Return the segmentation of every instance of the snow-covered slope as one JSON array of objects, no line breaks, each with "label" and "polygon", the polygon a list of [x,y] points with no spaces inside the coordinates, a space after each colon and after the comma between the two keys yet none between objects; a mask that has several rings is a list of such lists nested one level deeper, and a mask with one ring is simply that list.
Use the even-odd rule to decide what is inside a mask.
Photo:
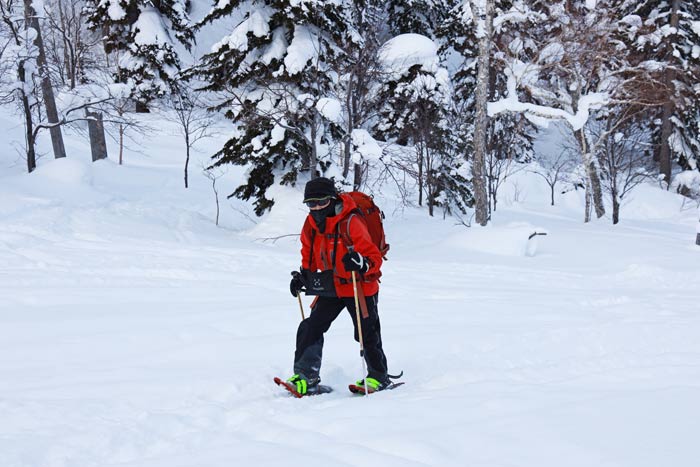
[{"label": "snow-covered slope", "polygon": [[[182,184],[182,152],[171,125],[154,115],[159,131],[140,142],[141,153],[127,152],[125,167],[108,160],[92,165],[80,136],[68,134],[69,160],[43,158],[36,173],[27,176],[10,143],[22,135],[16,125],[0,143],[0,465],[4,467],[179,467],[298,464],[308,466],[567,466],[688,467],[697,465],[696,437],[700,427],[700,267],[700,248],[694,246],[696,213],[682,210],[678,197],[645,186],[623,210],[623,223],[614,227],[606,220],[583,225],[580,201],[575,193],[549,208],[546,186],[524,173],[503,191],[501,206],[492,227],[467,229],[411,209],[398,210],[388,201],[387,231],[392,248],[382,284],[380,308],[386,352],[392,372],[405,371],[405,385],[395,391],[357,399],[343,389],[362,374],[358,345],[353,341],[350,319],[342,314],[327,335],[322,378],[337,391],[315,398],[293,400],[272,384],[272,376],[290,376],[299,308],[288,292],[289,271],[299,266],[297,238],[280,236],[297,233],[304,216],[299,190],[278,188],[278,210],[260,221],[241,203],[223,200],[241,174],[237,168],[218,181],[222,200],[222,227],[214,226],[214,193],[195,160],[190,190]],[[546,232],[535,247],[526,240],[532,231]],[[198,158],[220,142],[209,141]],[[13,119],[0,113],[5,129]]]}]

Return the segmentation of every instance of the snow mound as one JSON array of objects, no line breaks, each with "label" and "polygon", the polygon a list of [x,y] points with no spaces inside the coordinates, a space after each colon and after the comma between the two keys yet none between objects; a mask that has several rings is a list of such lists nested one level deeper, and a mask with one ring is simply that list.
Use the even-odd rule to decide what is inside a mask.
[{"label": "snow mound", "polygon": [[378,160],[382,155],[382,148],[374,138],[365,129],[354,129],[352,133],[353,155],[352,153],[353,162],[359,164],[364,160]]},{"label": "snow mound", "polygon": [[447,239],[447,245],[456,249],[476,251],[484,253],[505,256],[536,256],[539,238],[548,234],[547,230],[527,223],[515,222],[501,227],[492,226],[482,227],[476,226],[454,235]]},{"label": "snow mound", "polygon": [[622,213],[622,217],[623,221],[630,220],[655,220],[677,218],[680,216],[684,201],[689,202],[683,196],[660,188],[651,184],[644,184],[637,187],[623,200]]},{"label": "snow mound", "polygon": [[64,158],[54,160],[50,162],[39,166],[33,175],[35,179],[40,180],[42,185],[55,183],[74,186],[81,185],[90,185],[92,181],[92,177],[90,167],[85,163],[79,160],[72,158]]},{"label": "snow mound", "polygon": [[429,68],[436,64],[438,60],[438,47],[436,43],[429,38],[423,35],[410,33],[397,36],[385,43],[380,52],[380,58],[383,64],[388,67],[394,69],[407,69],[415,65],[419,64],[424,67]]}]

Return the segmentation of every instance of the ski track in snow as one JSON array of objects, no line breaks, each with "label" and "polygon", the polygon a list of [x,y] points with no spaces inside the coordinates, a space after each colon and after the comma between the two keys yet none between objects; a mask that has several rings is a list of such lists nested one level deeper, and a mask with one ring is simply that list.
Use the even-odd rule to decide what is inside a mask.
[{"label": "ski track in snow", "polygon": [[[273,376],[290,376],[299,308],[288,292],[289,271],[298,267],[298,246],[294,238],[266,243],[254,240],[266,230],[293,233],[301,227],[302,211],[262,222],[253,236],[235,222],[218,229],[212,225],[212,202],[207,179],[194,179],[189,194],[175,194],[180,168],[163,165],[158,158],[140,164],[68,167],[66,179],[46,182],[46,173],[6,176],[0,192],[0,467],[178,467],[301,464],[312,466],[562,466],[689,467],[697,465],[696,437],[700,429],[699,249],[693,246],[695,219],[631,220],[613,228],[603,220],[583,226],[580,209],[521,207],[501,208],[494,229],[522,219],[548,228],[535,257],[491,254],[474,248],[468,240],[478,233],[410,211],[387,222],[391,254],[384,268],[380,307],[385,347],[391,372],[405,371],[405,386],[366,398],[351,395],[344,387],[363,375],[349,317],[342,314],[327,334],[322,377],[336,392],[297,401],[272,383]],[[464,247],[440,239],[464,234]]]}]

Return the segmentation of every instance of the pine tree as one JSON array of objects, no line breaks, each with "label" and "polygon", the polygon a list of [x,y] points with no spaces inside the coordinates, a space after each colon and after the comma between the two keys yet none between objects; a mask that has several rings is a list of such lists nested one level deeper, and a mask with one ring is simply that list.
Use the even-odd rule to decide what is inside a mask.
[{"label": "pine tree", "polygon": [[390,32],[394,35],[411,33],[420,34],[433,39],[437,38],[437,31],[441,23],[445,20],[451,6],[452,0],[390,0],[387,5]]},{"label": "pine tree", "polygon": [[204,23],[230,16],[242,18],[229,34],[219,42],[194,71],[207,84],[205,89],[219,93],[221,100],[217,106],[234,123],[234,134],[214,157],[214,166],[225,164],[250,165],[246,181],[231,194],[245,200],[254,199],[255,213],[261,215],[273,206],[274,200],[267,197],[267,190],[275,183],[294,184],[302,172],[314,177],[319,173],[327,173],[333,164],[331,156],[337,149],[343,135],[340,114],[341,104],[333,98],[339,77],[333,71],[345,57],[340,44],[353,34],[346,3],[328,0],[283,1],[256,0],[221,3],[210,12]]},{"label": "pine tree", "polygon": [[662,83],[655,91],[663,93],[664,104],[651,113],[650,120],[658,122],[653,129],[657,149],[655,157],[659,164],[659,170],[667,184],[671,182],[673,160],[684,170],[700,170],[700,89],[697,85],[700,79],[700,4],[695,0],[646,0],[625,2],[621,12],[626,15],[621,22],[624,34],[623,38],[636,53],[635,59],[638,64],[657,67],[657,82]]},{"label": "pine tree", "polygon": [[132,96],[142,104],[167,95],[176,83],[181,65],[175,46],[176,41],[188,47],[194,42],[194,35],[187,13],[189,0],[116,0],[112,1],[96,0],[87,0],[85,9],[89,29],[103,34],[105,53],[117,58],[115,77],[116,82],[128,84],[132,91]]},{"label": "pine tree", "polygon": [[418,197],[419,205],[423,205],[423,196],[426,196],[430,215],[433,215],[433,209],[438,203],[441,192],[440,180],[443,174],[449,174],[454,165],[449,156],[454,155],[449,147],[452,142],[448,118],[453,112],[451,87],[448,71],[439,64],[436,44],[427,38],[422,38],[408,57],[396,52],[393,45],[399,45],[398,50],[404,45],[400,37],[385,44],[383,61],[387,72],[378,94],[381,105],[374,131],[380,138],[415,148],[417,170],[415,177],[418,184]]}]

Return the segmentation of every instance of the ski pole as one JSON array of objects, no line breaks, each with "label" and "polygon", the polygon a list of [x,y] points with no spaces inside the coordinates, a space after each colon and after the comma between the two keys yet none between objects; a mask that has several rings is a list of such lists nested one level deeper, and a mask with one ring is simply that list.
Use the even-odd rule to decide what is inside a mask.
[{"label": "ski pole", "polygon": [[365,395],[369,395],[368,389],[366,364],[364,356],[364,349],[362,329],[361,322],[361,317],[357,287],[356,275],[355,271],[352,271],[352,278],[354,295],[357,326],[358,333],[360,346],[360,353],[362,361],[363,371],[365,377],[363,378],[365,390]]},{"label": "ski pole", "polygon": [[299,303],[302,320],[302,322],[305,318],[302,302],[300,292],[297,292],[297,296]]}]

